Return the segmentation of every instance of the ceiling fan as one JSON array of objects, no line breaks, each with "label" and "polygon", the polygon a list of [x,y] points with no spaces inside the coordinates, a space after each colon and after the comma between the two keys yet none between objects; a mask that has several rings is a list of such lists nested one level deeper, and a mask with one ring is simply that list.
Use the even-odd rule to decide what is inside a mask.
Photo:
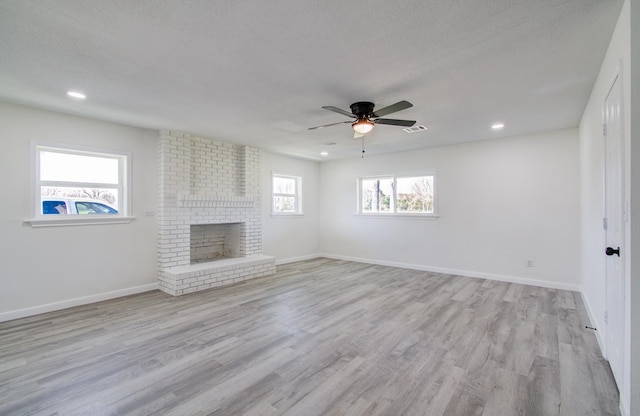
[{"label": "ceiling fan", "polygon": [[324,106],[321,108],[347,116],[355,120],[351,120],[312,127],[307,130],[312,130],[350,122],[355,132],[354,137],[359,138],[372,130],[375,124],[383,124],[410,127],[414,125],[417,121],[409,120],[389,119],[380,117],[409,108],[413,106],[410,102],[404,100],[378,110],[374,111],[375,104],[371,102],[357,102],[350,105],[351,113],[345,110],[332,106]]}]

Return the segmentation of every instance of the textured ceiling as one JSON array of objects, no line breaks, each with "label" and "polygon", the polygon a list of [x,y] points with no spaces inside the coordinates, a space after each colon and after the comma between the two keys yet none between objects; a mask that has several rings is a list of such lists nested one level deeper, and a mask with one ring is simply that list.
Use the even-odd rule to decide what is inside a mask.
[{"label": "textured ceiling", "polygon": [[[622,5],[622,0],[447,0],[353,1],[269,0],[0,0],[0,100],[154,129],[173,129],[220,140],[260,147],[273,152],[318,160],[359,156],[361,144],[347,123],[308,132],[307,127],[347,120],[344,116],[321,109],[328,104],[348,110],[354,101],[374,101],[378,108],[406,99],[415,106],[387,117],[416,120],[430,129],[408,135],[399,127],[379,125],[364,138],[368,154],[384,153],[561,128],[577,126],[596,77]],[[69,89],[81,90],[89,97],[84,101],[73,101],[64,94]],[[507,125],[502,132],[493,132],[489,126],[499,120]],[[327,158],[320,157],[321,150],[331,152]]]}]

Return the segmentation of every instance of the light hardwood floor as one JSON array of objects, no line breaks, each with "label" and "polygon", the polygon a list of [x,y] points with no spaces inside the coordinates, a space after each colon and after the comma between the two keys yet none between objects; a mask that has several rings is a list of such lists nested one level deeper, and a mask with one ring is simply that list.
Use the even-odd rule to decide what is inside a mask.
[{"label": "light hardwood floor", "polygon": [[579,294],[574,292],[327,259],[319,259],[279,266],[275,275],[177,298],[156,291],[21,319],[0,324],[0,415],[293,415],[300,416],[325,415],[485,415],[618,415],[618,394],[608,366],[599,351]]}]

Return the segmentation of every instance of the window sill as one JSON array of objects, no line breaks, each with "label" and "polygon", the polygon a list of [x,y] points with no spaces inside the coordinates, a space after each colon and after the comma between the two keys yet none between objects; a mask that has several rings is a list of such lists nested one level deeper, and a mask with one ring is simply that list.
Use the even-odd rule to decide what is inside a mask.
[{"label": "window sill", "polygon": [[440,216],[436,214],[396,214],[362,213],[356,213],[353,215],[360,218],[375,219],[398,219],[421,220],[437,220]]},{"label": "window sill", "polygon": [[94,216],[93,215],[89,218],[84,217],[80,218],[71,217],[61,218],[38,218],[28,219],[23,222],[29,225],[34,228],[41,227],[72,226],[94,225],[117,224],[127,224],[135,221],[135,217],[124,217],[120,216],[116,217]]},{"label": "window sill", "polygon": [[274,218],[296,218],[303,217],[306,215],[303,213],[271,213],[271,217]]}]

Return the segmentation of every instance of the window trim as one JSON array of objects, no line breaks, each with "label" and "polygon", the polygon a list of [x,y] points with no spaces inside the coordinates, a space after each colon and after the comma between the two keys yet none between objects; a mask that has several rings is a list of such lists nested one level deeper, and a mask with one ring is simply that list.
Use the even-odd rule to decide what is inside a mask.
[{"label": "window trim", "polygon": [[[99,224],[130,223],[136,219],[130,215],[131,211],[131,153],[122,151],[42,141],[30,141],[30,173],[28,218],[24,222],[34,227],[61,226],[94,225]],[[119,182],[117,186],[101,184],[95,184],[96,187],[111,188],[118,189],[118,214],[101,215],[97,214],[89,216],[82,215],[50,216],[42,214],[40,209],[41,201],[40,188],[42,184],[40,177],[40,152],[44,150],[70,154],[105,156],[119,160]],[[75,184],[72,182],[59,182],[47,181],[53,184],[64,185]],[[88,182],[78,182],[78,184],[88,184]]]},{"label": "window trim", "polygon": [[[408,171],[391,174],[370,175],[357,177],[356,182],[356,216],[364,218],[384,218],[417,219],[435,219],[439,218],[437,190],[438,190],[437,181],[437,169],[434,168],[416,171]],[[363,180],[378,179],[392,179],[395,184],[399,178],[421,177],[424,176],[433,176],[433,213],[401,212],[397,212],[397,187],[393,186],[393,198],[391,202],[393,212],[364,212],[362,205],[362,184]]]},{"label": "window trim", "polygon": [[[302,183],[303,178],[299,176],[279,173],[272,171],[270,191],[271,195],[271,216],[276,217],[297,217],[304,216],[303,206]],[[296,199],[297,212],[275,212],[275,196],[291,196],[293,195]],[[296,190],[295,194],[287,194],[275,193],[273,187],[275,177],[290,179],[294,179],[296,184]]]}]

